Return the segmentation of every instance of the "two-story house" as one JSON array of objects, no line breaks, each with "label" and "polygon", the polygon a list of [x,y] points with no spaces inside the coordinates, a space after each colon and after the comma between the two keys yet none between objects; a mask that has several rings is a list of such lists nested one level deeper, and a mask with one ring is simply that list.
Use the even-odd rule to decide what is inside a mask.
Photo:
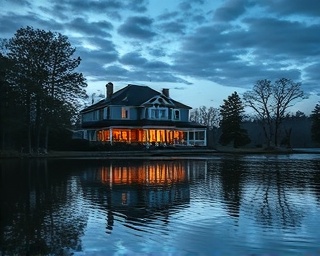
[{"label": "two-story house", "polygon": [[183,104],[170,98],[169,93],[169,89],[163,89],[162,93],[156,91],[147,86],[129,85],[118,91],[114,92],[113,84],[109,82],[106,86],[106,98],[86,108],[81,111],[82,119],[82,127],[84,130],[84,138],[90,141],[98,141],[113,144],[114,142],[133,143],[142,143],[146,145],[189,145],[206,146],[206,127],[196,123],[189,121],[189,113],[190,107]]}]

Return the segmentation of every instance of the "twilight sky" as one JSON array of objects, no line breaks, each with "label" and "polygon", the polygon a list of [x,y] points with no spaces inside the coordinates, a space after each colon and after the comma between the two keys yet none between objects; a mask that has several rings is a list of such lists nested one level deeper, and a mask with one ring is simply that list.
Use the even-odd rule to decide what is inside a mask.
[{"label": "twilight sky", "polygon": [[59,32],[68,37],[72,45],[77,48],[76,54],[82,58],[79,71],[83,72],[88,82],[88,95],[104,93],[104,85],[109,81],[113,82],[116,91],[130,83],[149,86],[157,90],[169,87],[171,97],[192,107],[207,106],[219,107],[234,90],[240,94],[251,89],[257,80],[262,79],[274,80],[283,77],[302,83],[302,88],[310,98],[297,104],[297,108],[306,112],[312,110],[320,98],[320,1],[316,0],[154,0],[0,0],[0,38],[11,38],[17,29],[27,26]]}]

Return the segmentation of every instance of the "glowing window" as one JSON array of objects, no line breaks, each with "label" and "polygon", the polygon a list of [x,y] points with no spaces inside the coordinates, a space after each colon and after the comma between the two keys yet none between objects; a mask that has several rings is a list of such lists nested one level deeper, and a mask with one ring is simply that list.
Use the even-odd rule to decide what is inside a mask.
[{"label": "glowing window", "polygon": [[122,119],[128,119],[129,117],[129,112],[128,108],[122,107],[122,110],[121,115]]}]

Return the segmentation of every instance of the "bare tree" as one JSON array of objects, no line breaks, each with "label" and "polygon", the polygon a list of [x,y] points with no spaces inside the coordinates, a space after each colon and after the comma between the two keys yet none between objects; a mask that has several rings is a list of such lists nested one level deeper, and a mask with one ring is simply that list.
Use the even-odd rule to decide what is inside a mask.
[{"label": "bare tree", "polygon": [[258,80],[251,91],[244,92],[244,100],[246,104],[254,110],[257,115],[257,119],[261,122],[267,143],[268,147],[270,146],[272,139],[275,146],[278,146],[279,140],[280,131],[280,127],[286,115],[288,108],[294,105],[297,99],[303,99],[303,92],[301,89],[301,83],[296,83],[289,79],[285,78],[281,78],[273,83],[269,80]]},{"label": "bare tree", "polygon": [[201,107],[194,109],[190,116],[190,121],[191,121],[207,126],[207,128],[211,130],[212,129],[219,126],[219,113],[218,109],[211,107],[207,108],[206,106],[201,106]]}]

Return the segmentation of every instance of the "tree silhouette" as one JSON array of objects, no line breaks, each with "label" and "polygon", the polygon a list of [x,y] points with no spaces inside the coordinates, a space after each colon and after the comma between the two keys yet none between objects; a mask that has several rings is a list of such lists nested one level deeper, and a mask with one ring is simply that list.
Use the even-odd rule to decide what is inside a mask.
[{"label": "tree silhouette", "polygon": [[288,108],[292,106],[295,100],[303,97],[303,91],[300,89],[301,85],[300,83],[296,83],[289,79],[285,78],[281,78],[273,83],[269,80],[266,79],[257,81],[252,90],[244,93],[244,99],[245,103],[255,111],[257,115],[257,119],[261,122],[268,147],[270,147],[272,140],[277,147],[279,143],[280,127],[286,115]]},{"label": "tree silhouette", "polygon": [[6,45],[7,57],[13,64],[7,75],[10,86],[16,91],[20,104],[24,109],[24,121],[27,127],[28,149],[30,153],[32,147],[38,149],[40,146],[40,141],[42,138],[42,147],[47,147],[47,141],[49,129],[53,129],[60,126],[70,125],[70,119],[76,111],[79,102],[79,98],[85,97],[85,93],[84,89],[86,85],[85,79],[82,74],[75,71],[81,61],[80,57],[74,58],[75,48],[72,47],[67,38],[59,33],[26,27],[19,29]]},{"label": "tree silhouette", "polygon": [[312,126],[311,128],[312,138],[315,142],[320,143],[320,105],[318,104],[317,103],[313,111],[312,112],[311,116],[312,120]]},{"label": "tree silhouette", "polygon": [[219,139],[219,144],[226,145],[233,141],[233,147],[237,147],[245,145],[251,142],[246,130],[241,128],[241,124],[244,118],[244,107],[240,98],[236,91],[230,96],[228,96],[228,100],[224,100],[224,104],[220,108],[220,112],[221,118],[220,125],[222,133]]},{"label": "tree silhouette", "polygon": [[194,109],[190,116],[190,121],[193,121],[203,125],[207,126],[207,128],[211,130],[218,126],[219,122],[219,116],[218,109],[211,107],[207,108],[206,106],[201,106],[201,107]]}]

